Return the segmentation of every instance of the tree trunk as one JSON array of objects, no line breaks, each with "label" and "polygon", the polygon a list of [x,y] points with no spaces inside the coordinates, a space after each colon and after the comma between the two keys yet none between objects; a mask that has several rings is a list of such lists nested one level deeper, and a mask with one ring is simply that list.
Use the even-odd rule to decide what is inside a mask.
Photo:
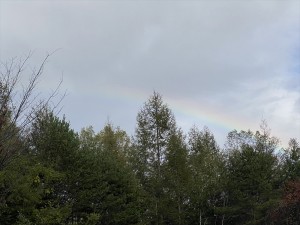
[{"label": "tree trunk", "polygon": [[181,213],[180,200],[180,196],[178,199],[178,215],[179,225],[181,225]]},{"label": "tree trunk", "polygon": [[202,212],[200,208],[199,215],[199,225],[202,225]]},{"label": "tree trunk", "polygon": [[221,220],[222,224],[223,225],[224,225],[224,223],[225,215],[222,215],[222,222]]},{"label": "tree trunk", "polygon": [[159,225],[159,221],[158,210],[158,201],[156,200],[155,212],[156,216],[156,224]]}]

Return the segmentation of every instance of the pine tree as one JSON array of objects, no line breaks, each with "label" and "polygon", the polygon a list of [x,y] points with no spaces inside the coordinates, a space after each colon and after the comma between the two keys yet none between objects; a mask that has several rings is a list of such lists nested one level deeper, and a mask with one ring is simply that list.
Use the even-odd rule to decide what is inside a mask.
[{"label": "pine tree", "polygon": [[220,152],[213,135],[206,126],[201,132],[194,126],[189,133],[189,149],[190,153],[189,158],[189,162],[191,169],[191,176],[190,183],[189,187],[191,220],[190,223],[193,224],[197,224],[214,223],[211,221],[215,221],[214,213],[215,201],[216,201],[215,196],[220,190],[220,179],[223,168],[223,164],[222,159]]},{"label": "pine tree", "polygon": [[266,127],[261,127],[263,128],[261,132],[257,131],[254,135],[251,131],[246,132],[244,131],[239,132],[235,131],[229,133],[229,155],[229,159],[227,167],[228,171],[228,184],[229,202],[227,208],[227,223],[236,224],[263,224],[267,222],[268,210],[274,205],[278,198],[277,181],[277,168],[278,163],[276,155],[274,154],[278,141],[276,138],[270,136],[270,134]]},{"label": "pine tree", "polygon": [[175,119],[171,111],[166,104],[163,103],[161,95],[155,92],[154,92],[137,115],[137,125],[135,137],[134,149],[135,163],[134,167],[138,178],[140,179],[141,183],[148,194],[147,204],[148,204],[147,214],[148,220],[156,224],[162,224],[163,218],[161,200],[163,193],[162,169],[166,156],[166,151],[169,139],[176,129]]},{"label": "pine tree", "polygon": [[284,168],[286,176],[286,179],[292,179],[290,180],[300,179],[300,145],[297,139],[292,138],[289,142],[289,146],[286,150],[285,153],[285,157]]},{"label": "pine tree", "polygon": [[188,151],[182,131],[178,130],[176,133],[172,134],[169,140],[166,151],[166,160],[163,171],[164,191],[164,208],[163,206],[165,220],[165,224],[179,224],[177,225],[185,224],[186,215],[187,211],[188,191],[188,186],[190,174],[190,169],[188,165]]},{"label": "pine tree", "polygon": [[92,217],[98,223],[107,225],[112,224],[138,224],[140,221],[140,204],[139,200],[140,190],[138,183],[126,160],[125,150],[128,144],[128,138],[125,132],[117,128],[115,129],[111,124],[107,124],[99,133],[95,133],[91,127],[82,131],[79,138],[82,142],[80,152],[80,158],[76,165],[76,170],[73,174],[73,183],[74,189],[73,194],[76,201],[73,208],[74,213],[77,221],[83,220],[88,224]]}]

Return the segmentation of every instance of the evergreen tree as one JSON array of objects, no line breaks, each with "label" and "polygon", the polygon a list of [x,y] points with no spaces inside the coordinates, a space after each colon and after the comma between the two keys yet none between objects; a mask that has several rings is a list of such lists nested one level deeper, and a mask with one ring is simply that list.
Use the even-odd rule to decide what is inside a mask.
[{"label": "evergreen tree", "polygon": [[135,162],[134,167],[137,175],[148,195],[147,203],[149,208],[146,211],[148,220],[155,224],[162,224],[163,216],[161,200],[163,192],[162,167],[165,161],[167,145],[171,135],[175,132],[176,128],[175,120],[173,114],[166,104],[163,103],[161,95],[155,92],[154,92],[137,115],[137,124],[135,138],[135,148],[133,154],[135,157]]},{"label": "evergreen tree", "polygon": [[298,141],[296,140],[298,139],[291,138],[289,142],[289,147],[286,149],[285,154],[284,171],[285,169],[286,179],[296,180],[295,179],[300,179],[300,146]]},{"label": "evergreen tree", "polygon": [[71,168],[73,163],[76,159],[76,152],[79,147],[79,140],[77,134],[70,128],[70,124],[66,120],[64,116],[63,120],[56,116],[55,116],[53,112],[49,110],[43,110],[37,113],[35,122],[33,124],[31,134],[31,153],[35,155],[40,158],[41,162],[52,166],[59,171],[66,171]]},{"label": "evergreen tree", "polygon": [[214,211],[216,199],[216,195],[221,189],[221,183],[220,178],[222,174],[223,166],[222,158],[220,152],[213,135],[206,126],[201,132],[194,126],[189,133],[189,149],[190,153],[189,158],[189,162],[191,169],[191,178],[189,187],[190,201],[189,208],[190,206],[190,224],[197,224],[214,223],[216,219],[214,216]]},{"label": "evergreen tree", "polygon": [[134,175],[126,161],[125,152],[127,137],[126,133],[118,128],[116,130],[111,124],[107,124],[99,133],[95,134],[92,127],[81,131],[80,140],[84,140],[84,144],[81,145],[80,155],[81,160],[77,165],[77,169],[73,174],[74,198],[76,201],[73,208],[77,221],[84,220],[88,225],[91,215],[98,224],[138,224],[141,220],[140,218],[139,187]]},{"label": "evergreen tree", "polygon": [[182,131],[179,130],[175,133],[171,135],[167,146],[166,153],[166,161],[164,167],[163,173],[164,189],[164,208],[163,206],[164,214],[164,223],[167,224],[179,224],[177,225],[185,224],[186,215],[188,198],[188,186],[190,174],[188,163],[188,152],[187,148]]},{"label": "evergreen tree", "polygon": [[271,211],[270,219],[274,224],[279,225],[288,224],[295,225],[300,223],[300,162],[300,149],[299,142],[295,138],[290,139],[288,148],[285,150],[283,166],[283,170],[284,176],[282,188],[282,195],[280,200],[276,208]]},{"label": "evergreen tree", "polygon": [[229,203],[227,210],[227,223],[236,224],[264,224],[267,222],[268,210],[275,204],[278,197],[278,191],[276,187],[278,163],[277,158],[274,152],[278,143],[276,138],[270,136],[269,132],[266,132],[266,129],[262,129],[262,133],[258,131],[254,134],[250,131],[247,132],[243,131],[239,133],[236,131],[229,133],[229,143],[227,146],[235,147],[230,149],[229,148],[228,175],[228,181]]},{"label": "evergreen tree", "polygon": [[0,191],[1,195],[0,212],[0,224],[6,225],[17,224],[63,224],[67,219],[70,212],[70,208],[68,204],[62,204],[60,196],[58,194],[56,187],[61,184],[65,176],[63,173],[59,172],[48,166],[42,165],[36,157],[26,154],[24,154],[14,159],[5,169],[0,172]]},{"label": "evergreen tree", "polygon": [[[41,165],[49,167],[53,170],[63,175],[63,178],[54,183],[53,182],[52,193],[47,200],[49,202],[53,201],[55,203],[54,207],[64,206],[71,208],[74,202],[74,197],[72,196],[73,184],[73,171],[77,169],[76,166],[80,159],[78,152],[79,146],[79,140],[77,135],[70,127],[70,125],[65,118],[61,119],[59,117],[55,116],[53,112],[49,110],[43,110],[37,113],[36,119],[32,126],[30,142],[30,149],[29,154],[37,158],[38,161]],[[69,213],[68,220],[71,216]]]}]

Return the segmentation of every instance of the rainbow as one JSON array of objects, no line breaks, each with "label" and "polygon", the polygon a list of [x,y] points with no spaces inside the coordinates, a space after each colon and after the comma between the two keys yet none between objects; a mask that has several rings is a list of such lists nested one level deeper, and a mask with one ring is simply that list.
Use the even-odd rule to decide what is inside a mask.
[{"label": "rainbow", "polygon": [[225,131],[230,131],[235,129],[238,130],[246,130],[252,128],[251,124],[241,118],[236,117],[234,118],[231,116],[221,112],[223,110],[215,106],[212,106],[207,103],[200,103],[192,100],[186,99],[166,99],[166,103],[167,101],[173,110],[187,117],[190,117],[195,120],[200,121],[205,125],[209,126],[210,125],[221,129]]},{"label": "rainbow", "polygon": [[[257,124],[252,121],[248,122],[247,119],[239,117],[235,117],[222,113],[222,109],[205,103],[201,103],[188,99],[178,99],[170,98],[163,96],[163,99],[174,113],[176,115],[180,115],[183,117],[190,118],[194,123],[197,121],[202,123],[207,126],[213,126],[218,129],[228,132],[234,130],[240,130],[257,129],[253,126]],[[127,101],[141,102],[141,106],[149,97],[153,92],[147,93],[144,91],[137,89],[132,89],[125,87],[119,86],[115,86],[101,91],[104,91],[106,96],[119,99],[121,98]],[[190,124],[191,127],[194,124]]]},{"label": "rainbow", "polygon": [[[225,142],[228,132],[235,130],[239,131],[243,130],[245,131],[250,130],[254,132],[261,129],[259,127],[261,120],[252,119],[248,114],[242,115],[243,114],[237,115],[226,113],[221,106],[207,102],[202,102],[189,99],[168,97],[168,96],[158,90],[163,96],[163,100],[167,104],[174,114],[178,125],[186,132],[194,125],[200,129],[204,126],[207,126],[212,132],[218,140],[219,143]],[[100,95],[113,101],[115,100],[119,101],[121,100],[127,102],[132,106],[141,108],[144,102],[152,95],[154,90],[144,90],[137,88],[132,88],[114,84],[104,87],[102,86],[99,93],[99,86],[93,88],[89,87],[86,91],[89,95],[95,96]],[[272,134],[278,137],[280,133],[278,130]],[[277,149],[284,148],[281,141]],[[283,140],[285,145],[288,143],[288,139]]]},{"label": "rainbow", "polygon": [[[201,129],[203,126],[207,126],[211,130],[217,139],[217,133],[219,134],[219,138],[222,138],[221,142],[225,143],[228,132],[235,130],[239,131],[243,130],[245,131],[249,130],[254,131],[259,130],[259,123],[262,121],[254,121],[250,119],[247,115],[243,117],[234,115],[230,115],[226,113],[222,113],[222,108],[205,102],[198,102],[190,99],[186,99],[182,98],[178,99],[167,97],[163,95],[163,99],[164,101],[174,113],[178,123],[178,116],[190,122],[184,131],[188,131],[194,124]],[[122,99],[130,103],[137,105],[138,103],[141,108],[144,102],[152,95],[154,90],[148,90],[134,89],[122,86],[115,85],[104,88],[101,88],[101,94],[113,100],[117,99],[118,100]],[[284,148],[281,142],[276,150]],[[183,128],[182,126],[179,127]]]}]

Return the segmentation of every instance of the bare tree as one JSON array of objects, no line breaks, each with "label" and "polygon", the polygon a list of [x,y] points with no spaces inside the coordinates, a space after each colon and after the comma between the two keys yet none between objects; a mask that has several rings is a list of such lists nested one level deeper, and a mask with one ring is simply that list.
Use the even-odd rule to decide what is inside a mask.
[{"label": "bare tree", "polygon": [[37,68],[31,69],[29,78],[26,85],[21,82],[21,78],[25,75],[25,70],[32,55],[31,51],[25,58],[14,58],[4,63],[0,63],[0,141],[0,170],[4,168],[10,161],[13,157],[18,155],[21,151],[20,147],[22,142],[21,141],[25,136],[28,129],[36,117],[37,113],[38,112],[48,107],[51,100],[58,95],[59,88],[62,81],[59,84],[55,90],[45,99],[41,99],[39,95],[36,91],[37,84],[42,75],[46,63],[51,54],[47,54]]}]

